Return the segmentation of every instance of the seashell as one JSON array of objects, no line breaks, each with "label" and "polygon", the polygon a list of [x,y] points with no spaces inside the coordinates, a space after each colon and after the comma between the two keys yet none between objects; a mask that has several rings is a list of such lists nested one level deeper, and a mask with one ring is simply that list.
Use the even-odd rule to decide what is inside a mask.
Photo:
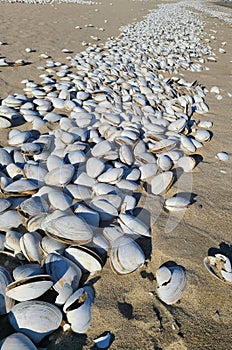
[{"label": "seashell", "polygon": [[33,216],[40,215],[43,213],[47,213],[49,210],[49,206],[47,201],[43,198],[35,195],[36,196],[34,196],[23,201],[22,201],[18,207],[18,210],[20,214],[27,218]]},{"label": "seashell", "polygon": [[102,174],[105,168],[105,163],[101,160],[97,158],[92,157],[88,159],[86,163],[86,171],[88,176],[92,178],[96,178],[101,174]]},{"label": "seashell", "polygon": [[27,336],[21,333],[14,333],[3,339],[0,343],[0,349],[3,350],[12,350],[16,349],[23,350],[37,350],[36,346],[33,343]]},{"label": "seashell", "polygon": [[75,174],[74,181],[73,180],[74,184],[75,184],[87,187],[91,187],[91,188],[95,185],[96,181],[94,178],[89,177],[87,173],[83,171],[80,171],[83,169],[79,169],[81,170]]},{"label": "seashell", "polygon": [[15,180],[20,178],[25,175],[24,174],[23,170],[18,166],[16,164],[12,163],[12,164],[7,165],[6,170],[7,174],[11,179],[15,179]]},{"label": "seashell", "polygon": [[44,269],[37,263],[30,263],[28,264],[20,265],[16,267],[13,271],[13,276],[15,280],[15,281],[25,279],[28,277],[39,275],[43,275],[44,273]]},{"label": "seashell", "polygon": [[121,180],[116,183],[116,186],[123,191],[132,191],[132,192],[137,190],[138,188],[138,184],[136,182],[124,179]]},{"label": "seashell", "polygon": [[42,240],[42,236],[37,232],[26,232],[20,239],[20,246],[23,253],[27,260],[33,262],[41,262],[43,257],[43,253],[40,247],[40,241]]},{"label": "seashell", "polygon": [[46,163],[48,171],[50,172],[55,169],[60,168],[64,165],[63,159],[62,159],[59,157],[55,155],[52,154],[47,158],[47,162]]},{"label": "seashell", "polygon": [[98,199],[97,196],[95,200],[94,198],[90,203],[90,208],[91,208],[99,213],[100,219],[103,221],[109,221],[118,216],[118,210],[109,202],[103,199]]},{"label": "seashell", "polygon": [[105,349],[109,347],[112,340],[112,337],[110,332],[105,332],[107,333],[93,340],[97,347],[97,348],[101,349]]},{"label": "seashell", "polygon": [[52,287],[53,283],[50,276],[48,275],[32,275],[34,276],[27,277],[23,279],[18,280],[7,285],[6,290],[6,295],[11,298],[18,301],[25,301],[35,299],[39,297]]},{"label": "seashell", "polygon": [[4,315],[4,314],[8,313],[15,303],[13,299],[12,299],[6,295],[6,287],[12,282],[12,278],[10,274],[7,269],[1,266],[0,267],[0,296],[1,294],[0,303],[0,315]]},{"label": "seashell", "polygon": [[71,194],[74,199],[80,200],[84,200],[91,199],[92,197],[92,189],[89,187],[81,185],[70,184],[66,186],[66,190]]},{"label": "seashell", "polygon": [[130,166],[131,165],[134,163],[134,159],[133,154],[129,146],[127,145],[121,145],[121,146],[119,150],[119,155],[121,162],[126,164]]},{"label": "seashell", "polygon": [[221,254],[215,254],[215,256],[209,256],[205,257],[203,261],[206,268],[213,276],[223,282],[231,283],[232,281],[232,272],[230,260],[229,258]]},{"label": "seashell", "polygon": [[71,324],[71,328],[73,332],[80,333],[85,333],[91,325],[91,305],[93,301],[94,296],[94,292],[91,286],[85,286],[79,289],[71,295],[69,299],[66,302],[62,310],[66,313],[68,322]]},{"label": "seashell", "polygon": [[201,121],[198,123],[198,127],[206,129],[211,128],[212,128],[213,124],[213,122],[209,121]]},{"label": "seashell", "polygon": [[43,237],[40,243],[41,248],[45,254],[54,253],[64,254],[63,253],[64,251],[67,246],[66,244],[58,241],[50,237],[46,236],[44,237]]},{"label": "seashell", "polygon": [[128,274],[136,270],[142,266],[145,262],[145,256],[140,246],[136,243],[134,239],[126,235],[124,235],[114,239],[112,247],[110,257],[110,261],[113,271],[119,274]]},{"label": "seashell", "polygon": [[14,306],[11,310],[9,314],[9,321],[12,326],[17,332],[19,331],[26,335],[36,344],[40,342],[44,337],[53,332],[61,325],[62,319],[62,314],[60,310],[54,305],[50,303],[42,301],[35,300],[31,301],[25,301],[18,304]]},{"label": "seashell", "polygon": [[128,214],[122,214],[124,213],[120,214],[118,218],[118,222],[125,233],[132,233],[138,235],[147,236],[145,237],[150,237],[151,233],[150,234],[150,229],[141,221],[138,218]]},{"label": "seashell", "polygon": [[186,287],[187,280],[185,271],[181,266],[177,265],[169,267],[167,267],[163,265],[158,269],[156,273],[157,287],[157,293],[159,298],[165,303],[169,305],[176,303],[181,298],[184,291]]},{"label": "seashell", "polygon": [[8,137],[8,141],[9,145],[15,146],[16,145],[21,145],[28,140],[31,135],[32,134],[28,131],[23,131],[15,129],[12,129],[9,133]]},{"label": "seashell", "polygon": [[196,165],[196,162],[194,158],[190,156],[184,156],[180,158],[179,158],[176,164],[177,166],[181,167],[184,171],[185,172],[191,172]]},{"label": "seashell", "polygon": [[202,142],[206,142],[206,141],[210,140],[211,136],[210,132],[208,130],[204,130],[198,129],[194,134],[195,139],[198,141]]},{"label": "seashell", "polygon": [[47,235],[59,241],[72,245],[76,245],[83,244],[87,243],[91,241],[93,236],[93,232],[89,225],[82,219],[75,215],[64,215],[50,221],[46,224],[45,228]]},{"label": "seashell", "polygon": [[183,131],[185,127],[187,122],[186,121],[184,118],[181,118],[169,124],[168,129],[168,130],[177,132],[178,133],[182,132]]},{"label": "seashell", "polygon": [[116,194],[118,193],[118,189],[114,186],[109,184],[101,183],[97,183],[93,186],[93,190],[94,192],[97,196],[101,195],[110,194]]},{"label": "seashell", "polygon": [[39,183],[40,184],[44,183],[44,179],[47,173],[47,170],[44,168],[42,166],[28,163],[26,163],[23,169],[24,171],[25,177],[28,179],[34,180],[34,181]]},{"label": "seashell", "polygon": [[221,161],[228,161],[230,158],[227,152],[218,152],[215,157]]},{"label": "seashell", "polygon": [[157,164],[161,170],[166,171],[170,170],[172,168],[173,164],[172,160],[171,159],[168,155],[162,155],[162,154],[158,156],[157,160]]},{"label": "seashell", "polygon": [[98,181],[101,182],[113,184],[115,184],[122,178],[123,174],[123,169],[121,168],[110,168],[99,176],[98,177]]},{"label": "seashell", "polygon": [[78,288],[80,280],[82,273],[80,268],[74,263],[69,259],[57,253],[49,253],[45,260],[45,267],[46,271],[51,277],[54,284],[53,287],[59,294],[55,302],[59,304],[64,304],[70,295]]},{"label": "seashell", "polygon": [[164,204],[164,208],[168,210],[169,211],[178,211],[186,209],[190,203],[190,200],[178,195],[175,196],[170,198],[166,200]]},{"label": "seashell", "polygon": [[129,169],[124,172],[124,176],[126,180],[134,181],[138,181],[140,179],[141,173],[139,169],[137,168],[132,168],[134,169]]},{"label": "seashell", "polygon": [[78,165],[80,163],[84,163],[86,160],[86,156],[84,152],[80,150],[76,150],[76,151],[69,152],[67,157],[70,163],[74,165]]},{"label": "seashell", "polygon": [[12,126],[12,122],[6,117],[2,116],[0,116],[0,129],[6,129],[11,127]]},{"label": "seashell", "polygon": [[0,214],[0,223],[1,231],[7,231],[10,229],[19,227],[22,223],[23,225],[23,218],[17,211],[13,210],[9,210]]},{"label": "seashell", "polygon": [[100,158],[104,156],[109,152],[112,150],[112,145],[109,141],[105,140],[96,144],[91,150],[92,156],[98,158]]},{"label": "seashell", "polygon": [[54,209],[65,210],[71,207],[72,203],[72,197],[62,191],[54,189],[51,189],[48,193],[48,198],[50,203]]},{"label": "seashell", "polygon": [[149,149],[151,153],[158,153],[169,150],[175,147],[176,146],[176,142],[172,140],[166,139],[162,139],[164,140],[159,141],[154,144],[149,144]]},{"label": "seashell", "polygon": [[78,214],[78,217],[82,219],[88,224],[92,226],[99,227],[100,218],[99,213],[95,210],[93,210],[83,204],[80,203],[76,203],[74,206],[74,213]]},{"label": "seashell", "polygon": [[171,171],[167,171],[153,177],[153,178],[151,181],[151,192],[156,195],[158,195],[167,192],[173,183],[174,177],[173,173]]},{"label": "seashell", "polygon": [[72,261],[81,268],[82,271],[86,271],[90,273],[91,275],[97,272],[102,270],[103,263],[100,257],[93,251],[86,247],[82,246],[78,247],[70,247],[65,250],[65,256]]},{"label": "seashell", "polygon": [[1,167],[6,166],[12,163],[12,158],[10,154],[3,148],[0,148],[0,165]]},{"label": "seashell", "polygon": [[48,185],[62,187],[68,184],[71,180],[74,174],[75,169],[73,165],[69,164],[65,165],[60,166],[62,167],[56,168],[48,172],[44,179],[46,184]]},{"label": "seashell", "polygon": [[9,200],[2,198],[0,198],[0,213],[2,213],[8,209],[9,207],[10,209],[11,203]]},{"label": "seashell", "polygon": [[21,251],[20,244],[20,239],[22,235],[18,232],[13,230],[10,230],[6,232],[4,245],[6,249],[8,249],[14,252],[15,255]]},{"label": "seashell", "polygon": [[190,137],[184,136],[186,135],[181,135],[180,139],[181,141],[181,145],[184,151],[191,152],[189,153],[194,153],[196,150],[196,148],[193,143]]},{"label": "seashell", "polygon": [[17,195],[24,196],[34,194],[37,190],[39,186],[38,185],[35,181],[30,180],[22,178],[22,179],[17,180],[9,184],[3,188],[2,189],[3,193],[7,194],[9,196],[19,196]]}]

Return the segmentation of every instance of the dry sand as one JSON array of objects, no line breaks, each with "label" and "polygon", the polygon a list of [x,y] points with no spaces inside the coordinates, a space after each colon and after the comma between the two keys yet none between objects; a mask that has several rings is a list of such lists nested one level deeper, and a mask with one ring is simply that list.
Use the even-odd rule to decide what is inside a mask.
[{"label": "dry sand", "polygon": [[[198,13],[206,23],[205,30],[206,36],[215,35],[216,39],[210,43],[217,55],[217,63],[207,62],[209,70],[198,73],[185,72],[184,77],[189,80],[197,80],[209,90],[214,84],[220,88],[223,99],[218,101],[213,93],[208,93],[206,99],[210,109],[209,113],[198,118],[213,121],[213,139],[199,153],[199,164],[192,174],[183,176],[175,185],[173,191],[177,190],[191,193],[195,203],[188,208],[183,217],[174,216],[170,217],[160,209],[159,200],[149,196],[141,201],[143,220],[147,209],[147,218],[151,223],[153,228],[151,259],[143,269],[127,276],[120,277],[113,274],[108,264],[104,268],[99,280],[95,283],[96,297],[93,307],[92,324],[86,335],[79,335],[69,332],[63,333],[61,329],[53,335],[47,349],[67,350],[94,349],[92,340],[107,330],[115,336],[110,349],[115,350],[162,350],[209,350],[222,350],[231,349],[232,316],[231,311],[232,290],[231,285],[226,285],[215,279],[205,270],[202,260],[207,254],[218,250],[232,258],[231,218],[232,208],[232,160],[222,163],[215,159],[215,154],[220,151],[227,151],[232,157],[231,139],[232,135],[231,116],[232,99],[226,92],[232,93],[232,28],[221,20]],[[32,63],[28,66],[15,68],[5,68],[0,70],[0,97],[4,99],[9,93],[21,91],[20,81],[25,78],[36,80],[40,73],[35,67],[44,63],[39,57],[39,53],[46,52],[55,59],[64,62],[66,54],[61,52],[62,48],[67,48],[77,52],[82,49],[81,40],[90,41],[90,35],[96,35],[96,30],[91,28],[84,28],[84,24],[91,23],[106,30],[97,34],[103,40],[112,35],[118,35],[118,28],[122,25],[132,22],[136,17],[139,21],[151,8],[155,8],[156,2],[148,1],[114,0],[111,7],[108,1],[102,1],[102,5],[93,5],[57,4],[42,6],[0,3],[0,41],[6,41],[9,45],[0,46],[0,57],[5,56],[9,62],[22,57]],[[184,266],[187,272],[188,284],[180,302],[172,306],[164,305],[156,296],[155,272],[160,265],[169,260]],[[10,332],[5,316],[0,321],[2,325],[1,338]],[[226,54],[219,54],[218,49],[222,42],[228,42],[225,46]],[[32,47],[36,52],[28,54],[23,50],[27,47]],[[220,8],[225,11],[232,14],[232,8]],[[83,26],[81,30],[74,28],[78,25]],[[215,3],[207,6],[216,7]],[[108,19],[108,23],[104,23],[104,19]]]}]

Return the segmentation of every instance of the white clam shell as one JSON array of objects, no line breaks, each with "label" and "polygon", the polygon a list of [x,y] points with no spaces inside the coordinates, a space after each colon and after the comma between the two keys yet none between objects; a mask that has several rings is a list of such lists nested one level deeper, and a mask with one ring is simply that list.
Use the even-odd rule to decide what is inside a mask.
[{"label": "white clam shell", "polygon": [[75,215],[64,215],[50,221],[46,224],[45,228],[47,235],[60,241],[68,244],[75,245],[83,244],[91,241],[93,236],[93,232],[91,228],[84,220],[80,218]]},{"label": "white clam shell", "polygon": [[37,275],[44,274],[44,269],[37,263],[29,263],[31,264],[27,264],[21,265],[17,267],[13,270],[13,276],[15,280],[15,281],[27,278],[28,277]]},{"label": "white clam shell", "polygon": [[106,154],[112,150],[112,145],[109,141],[105,140],[98,143],[91,149],[91,154],[92,152],[93,157],[101,158],[102,157]]},{"label": "white clam shell", "polygon": [[0,349],[3,350],[16,350],[14,349],[23,350],[37,350],[36,346],[33,343],[27,336],[22,333],[14,333],[3,339],[0,343]]},{"label": "white clam shell", "polygon": [[185,270],[180,266],[176,265],[177,266],[173,266],[169,267],[163,266],[158,269],[156,274],[157,284],[157,293],[160,299],[164,302],[169,305],[176,303],[181,298],[184,291],[186,287],[187,282]]},{"label": "white clam shell", "polygon": [[122,168],[110,168],[99,176],[98,177],[98,181],[101,182],[113,184],[117,183],[122,177],[124,172]]},{"label": "white clam shell", "polygon": [[97,158],[92,157],[88,159],[86,163],[86,171],[88,175],[89,176],[93,178],[97,178],[103,172],[105,168],[105,163],[101,160]]},{"label": "white clam shell", "polygon": [[128,274],[134,271],[139,268],[143,265],[145,261],[145,257],[144,253],[140,247],[135,241],[134,239],[128,236],[124,235],[114,240],[113,243],[110,256],[110,260],[113,271],[119,274]]},{"label": "white clam shell", "polygon": [[180,157],[177,162],[176,165],[182,168],[184,172],[191,172],[194,168],[196,166],[196,162],[194,158],[190,156],[182,156],[184,157]]},{"label": "white clam shell", "polygon": [[53,283],[50,276],[48,275],[35,275],[13,282],[6,287],[6,295],[9,297],[18,301],[25,301],[38,298],[39,297],[52,287]]},{"label": "white clam shell", "polygon": [[172,172],[171,171],[167,171],[153,177],[153,178],[151,181],[151,190],[153,194],[158,195],[168,191],[168,190],[171,186],[173,182],[174,176]]},{"label": "white clam shell", "polygon": [[167,199],[164,204],[164,208],[170,211],[178,211],[186,209],[189,204],[190,204],[190,200],[183,197],[179,195],[177,195],[173,197]]},{"label": "white clam shell", "polygon": [[0,198],[0,213],[4,212],[6,210],[11,206],[11,202],[9,200],[2,198]]},{"label": "white clam shell", "polygon": [[0,296],[1,294],[0,303],[0,315],[4,315],[4,314],[8,313],[15,303],[13,299],[12,299],[6,295],[6,287],[12,282],[12,278],[10,274],[7,269],[1,266],[0,267]]},{"label": "white clam shell", "polygon": [[102,263],[100,258],[97,254],[90,250],[84,247],[70,247],[65,250],[65,256],[67,257],[79,266],[82,270],[90,272],[90,274],[93,274],[97,272],[102,270],[102,267],[103,263]]},{"label": "white clam shell", "polygon": [[13,210],[9,210],[5,212],[4,211],[1,215],[0,213],[0,226],[2,231],[7,231],[12,228],[16,228],[22,224],[23,224],[23,218],[17,211]]},{"label": "white clam shell", "polygon": [[55,305],[42,301],[35,300],[31,301],[25,301],[18,304],[14,306],[11,310],[9,314],[9,320],[12,326],[17,332],[19,331],[23,333],[29,337],[34,343],[38,343],[47,335],[53,332],[61,325],[62,319],[62,314],[60,310]]},{"label": "white clam shell", "polygon": [[143,236],[150,237],[151,233],[150,234],[150,229],[140,220],[136,217],[128,214],[123,214],[123,213],[119,215],[118,220],[119,223],[122,229],[125,233],[132,233]]},{"label": "white clam shell", "polygon": [[85,333],[91,325],[91,306],[93,299],[93,292],[91,287],[83,287],[74,292],[66,302],[63,309],[67,316],[68,321],[71,325],[72,330],[77,333]]},{"label": "white clam shell", "polygon": [[66,186],[66,190],[71,194],[74,199],[80,200],[84,200],[91,199],[92,195],[92,190],[91,188],[86,186],[73,184],[70,184]]},{"label": "white clam shell", "polygon": [[41,262],[43,257],[43,253],[41,249],[40,244],[42,237],[38,232],[26,232],[20,239],[20,246],[22,251],[24,255],[28,260],[28,261],[35,262]]},{"label": "white clam shell", "polygon": [[172,160],[171,159],[168,155],[162,155],[162,154],[158,157],[157,162],[157,164],[161,170],[166,171],[170,170],[172,168],[173,164]]},{"label": "white clam shell", "polygon": [[206,268],[212,275],[213,276],[223,282],[232,282],[232,274],[231,263],[229,258],[222,254],[215,254],[215,256],[208,256],[204,258],[203,262]]},{"label": "white clam shell", "polygon": [[220,160],[221,161],[227,161],[231,158],[230,157],[227,152],[219,152],[216,154],[216,158]]},{"label": "white clam shell", "polygon": [[162,139],[164,140],[159,141],[154,144],[150,144],[149,146],[150,152],[154,153],[158,153],[169,150],[175,147],[176,146],[176,142],[172,140],[166,139]]},{"label": "white clam shell", "polygon": [[60,166],[62,167],[56,168],[48,172],[44,179],[46,184],[48,185],[55,186],[59,186],[59,187],[67,185],[71,180],[74,174],[75,169],[73,165],[69,164],[65,165]]}]

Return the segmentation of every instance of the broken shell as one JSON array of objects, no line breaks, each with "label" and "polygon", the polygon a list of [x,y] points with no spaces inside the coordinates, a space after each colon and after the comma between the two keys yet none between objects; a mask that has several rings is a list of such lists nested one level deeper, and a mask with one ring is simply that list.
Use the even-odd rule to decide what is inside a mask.
[{"label": "broken shell", "polygon": [[25,301],[18,304],[14,306],[11,310],[9,314],[9,319],[10,323],[15,330],[23,333],[29,337],[34,343],[38,343],[47,335],[53,332],[61,325],[62,319],[62,314],[60,310],[54,305],[50,303],[42,301],[35,300],[31,301]]},{"label": "broken shell", "polygon": [[157,287],[157,293],[160,299],[167,304],[170,305],[175,303],[181,298],[184,291],[185,290],[187,281],[186,276],[185,270],[180,266],[179,265],[175,265],[170,267],[162,266],[158,269],[156,273]]},{"label": "broken shell", "polygon": [[223,282],[232,282],[232,273],[230,259],[227,257],[221,254],[215,254],[215,256],[209,256],[205,257],[203,261],[206,268],[213,276]]}]

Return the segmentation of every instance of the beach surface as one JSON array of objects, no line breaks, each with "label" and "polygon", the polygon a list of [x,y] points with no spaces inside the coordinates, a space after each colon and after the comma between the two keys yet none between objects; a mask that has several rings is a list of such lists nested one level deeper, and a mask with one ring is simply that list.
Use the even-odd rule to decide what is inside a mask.
[{"label": "beach surface", "polygon": [[[96,295],[92,310],[92,324],[87,333],[82,335],[60,329],[43,343],[47,350],[96,349],[93,340],[105,332],[110,330],[112,337],[111,350],[186,350],[231,349],[232,316],[231,312],[232,286],[214,278],[208,273],[203,264],[203,257],[219,252],[232,259],[232,240],[231,236],[232,212],[232,145],[232,113],[232,26],[219,18],[211,16],[209,12],[200,11],[195,7],[188,6],[205,24],[202,40],[208,39],[216,58],[215,62],[208,61],[204,64],[209,68],[200,72],[180,71],[180,75],[189,81],[197,81],[208,90],[205,101],[209,107],[209,113],[195,116],[199,120],[213,121],[212,138],[198,153],[198,164],[191,174],[187,173],[181,177],[181,182],[177,182],[172,189],[173,194],[183,191],[191,193],[192,203],[183,215],[170,215],[160,209],[160,199],[150,195],[143,195],[139,204],[143,209],[143,219],[149,222],[152,228],[151,255],[145,266],[130,275],[120,276],[113,273],[108,262],[94,284]],[[138,22],[161,2],[151,1],[111,0],[113,2],[102,0],[101,3],[91,5],[54,3],[45,5],[36,5],[0,3],[0,40],[6,44],[0,46],[0,58],[5,57],[8,63],[22,58],[29,63],[24,66],[12,66],[0,68],[0,99],[6,98],[10,94],[23,91],[22,79],[29,79],[39,81],[39,75],[43,73],[37,67],[46,64],[40,53],[46,53],[56,61],[66,63],[66,58],[85,49],[81,42],[96,43],[90,36],[99,36],[98,46],[110,37],[117,37],[120,33],[119,28],[130,23]],[[166,305],[157,298],[155,273],[159,266],[168,261],[173,261],[185,268],[187,275],[187,287],[180,301],[173,305]],[[225,12],[228,17],[232,18],[232,9],[208,1],[204,6],[213,11]],[[5,317],[0,318],[0,339],[12,332]],[[229,161],[221,162],[214,157],[219,151],[225,151],[231,156]],[[6,146],[8,130],[0,130],[0,146]],[[209,90],[214,86],[219,87],[221,99]],[[27,47],[32,48],[33,52],[24,52]],[[61,49],[69,49],[72,53],[64,53]],[[24,129],[31,126],[24,124],[19,128]],[[225,53],[219,53],[223,46]],[[91,23],[94,27],[85,27]]]}]

